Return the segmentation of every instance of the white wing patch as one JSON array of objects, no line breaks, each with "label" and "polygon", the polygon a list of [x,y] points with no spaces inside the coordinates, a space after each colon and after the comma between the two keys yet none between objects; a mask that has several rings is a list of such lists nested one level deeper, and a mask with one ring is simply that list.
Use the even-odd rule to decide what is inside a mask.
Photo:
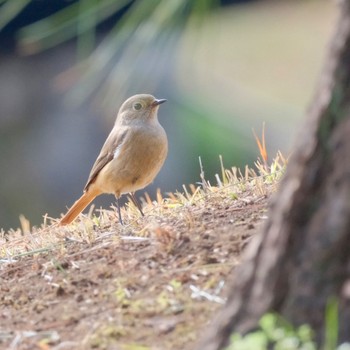
[{"label": "white wing patch", "polygon": [[113,159],[115,159],[119,157],[121,151],[121,147],[123,143],[121,143],[115,150],[113,155]]}]

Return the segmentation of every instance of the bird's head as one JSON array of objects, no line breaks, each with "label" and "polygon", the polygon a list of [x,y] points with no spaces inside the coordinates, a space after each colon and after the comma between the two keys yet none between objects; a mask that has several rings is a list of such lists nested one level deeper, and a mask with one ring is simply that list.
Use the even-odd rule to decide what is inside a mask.
[{"label": "bird's head", "polygon": [[164,99],[157,99],[153,96],[148,94],[139,94],[131,97],[124,102],[121,107],[118,114],[117,121],[123,124],[127,124],[134,121],[141,120],[150,120],[157,119],[157,112],[160,104],[161,104],[167,101]]}]

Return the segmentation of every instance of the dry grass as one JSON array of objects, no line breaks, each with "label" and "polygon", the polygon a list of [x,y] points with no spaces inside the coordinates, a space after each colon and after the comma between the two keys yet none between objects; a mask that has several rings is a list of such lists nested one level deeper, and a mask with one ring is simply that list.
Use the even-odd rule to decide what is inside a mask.
[{"label": "dry grass", "polygon": [[[168,193],[164,197],[159,189],[153,202],[147,192],[142,200],[145,216],[151,218],[146,226],[140,219],[138,210],[130,199],[122,211],[126,226],[117,226],[119,239],[124,240],[136,239],[136,237],[148,238],[152,231],[152,227],[156,227],[161,219],[175,217],[188,206],[194,205],[201,206],[212,200],[228,198],[234,200],[248,202],[267,195],[275,190],[288,162],[279,151],[269,167],[267,163],[267,155],[265,147],[265,142],[261,143],[256,137],[262,157],[255,162],[255,169],[246,166],[243,170],[236,167],[225,168],[223,160],[220,155],[220,172],[215,175],[216,185],[212,185],[206,180],[201,160],[199,159],[201,171],[200,176],[202,182],[195,184],[183,185],[183,192]],[[21,215],[20,218],[21,228],[7,232],[1,230],[0,235],[0,262],[12,261],[23,256],[39,254],[54,249],[59,249],[62,243],[78,242],[90,244],[97,241],[102,242],[112,242],[115,238],[116,228],[108,232],[102,232],[101,228],[111,226],[117,219],[116,208],[112,206],[110,210],[99,209],[95,211],[92,205],[87,214],[81,214],[77,220],[67,227],[58,227],[59,218],[44,216],[42,225],[38,227],[31,227],[29,221]]]}]

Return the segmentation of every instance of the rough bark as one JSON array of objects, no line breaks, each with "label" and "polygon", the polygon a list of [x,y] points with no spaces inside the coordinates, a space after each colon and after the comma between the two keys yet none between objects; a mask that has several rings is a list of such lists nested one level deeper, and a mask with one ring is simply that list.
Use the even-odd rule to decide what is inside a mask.
[{"label": "rough bark", "polygon": [[256,237],[247,251],[245,261],[235,272],[235,280],[227,303],[204,337],[198,349],[205,350],[218,350],[225,346],[232,331],[245,333],[255,328],[259,319],[266,311],[276,311],[297,326],[307,322],[316,332],[316,338],[319,344],[323,343],[325,307],[330,297],[335,296],[339,302],[339,342],[350,341],[350,108],[350,0],[341,1],[337,27],[330,44],[328,55],[315,96],[302,131],[298,138],[295,150],[277,194],[270,208],[269,220],[262,233]]}]

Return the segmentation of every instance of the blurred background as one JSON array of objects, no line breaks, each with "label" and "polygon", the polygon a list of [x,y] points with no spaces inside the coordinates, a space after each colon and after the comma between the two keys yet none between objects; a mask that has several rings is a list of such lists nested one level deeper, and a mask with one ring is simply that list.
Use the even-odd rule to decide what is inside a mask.
[{"label": "blurred background", "polygon": [[[40,225],[44,213],[56,218],[80,196],[92,165],[113,125],[118,108],[126,98],[136,93],[150,93],[169,101],[160,108],[159,118],[169,137],[169,156],[161,172],[147,191],[153,198],[158,186],[164,193],[182,189],[182,185],[199,181],[199,155],[202,161],[207,178],[215,185],[214,175],[220,170],[219,155],[223,156],[225,167],[252,165],[258,154],[252,131],[260,133],[265,120],[267,145],[271,157],[280,149],[286,157],[290,154],[296,133],[310,101],[324,57],[325,49],[336,19],[336,4],[327,0],[224,0],[82,0],[78,1],[40,0],[0,0],[0,227],[6,229],[19,227],[18,215],[23,214],[34,225]],[[109,207],[115,197],[106,195],[95,201],[96,206]]]}]

